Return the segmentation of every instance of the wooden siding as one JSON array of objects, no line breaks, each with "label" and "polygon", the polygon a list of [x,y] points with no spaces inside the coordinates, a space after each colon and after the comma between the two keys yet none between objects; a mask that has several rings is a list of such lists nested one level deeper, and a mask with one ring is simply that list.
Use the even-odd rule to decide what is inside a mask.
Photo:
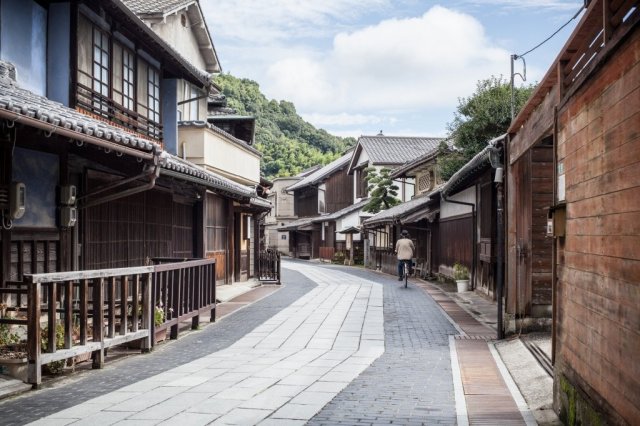
[{"label": "wooden siding", "polygon": [[439,227],[439,239],[438,243],[439,259],[439,264],[451,267],[457,262],[466,265],[470,270],[472,265],[473,245],[472,233],[473,231],[473,220],[471,215],[466,215],[449,219],[440,220]]},{"label": "wooden siding", "polygon": [[546,306],[550,307],[552,300],[552,239],[546,235],[546,229],[548,209],[553,203],[553,147],[535,147],[531,153],[531,185],[532,197],[531,204],[532,208],[531,233],[531,302],[532,308]]},{"label": "wooden siding", "polygon": [[295,191],[294,202],[294,206],[295,214],[299,217],[312,217],[318,215],[318,196],[316,188],[304,189],[306,190]]},{"label": "wooden siding", "polygon": [[336,212],[351,205],[353,202],[353,177],[348,175],[345,168],[333,174],[325,181],[326,187],[325,199],[326,207],[326,213],[331,213]]},{"label": "wooden siding", "polygon": [[620,48],[559,112],[558,160],[564,163],[566,175],[566,196],[567,208],[566,237],[559,240],[558,265],[558,288],[556,369],[591,398],[612,424],[638,424],[640,417],[640,363],[636,362],[640,348],[640,211],[640,54],[640,31],[636,30]]},{"label": "wooden siding", "polygon": [[[84,212],[84,220],[83,269],[102,269],[145,265],[149,257],[193,257],[193,207],[175,203],[170,193],[159,190],[153,190],[88,208]],[[105,181],[97,179],[89,179],[90,188],[100,186]]]},{"label": "wooden siding", "polygon": [[205,199],[204,225],[205,227],[205,241],[204,245],[206,258],[216,258],[216,283],[220,284],[228,281],[228,263],[231,257],[226,254],[230,246],[228,238],[229,217],[228,212],[229,208],[229,204],[228,200],[207,192]]}]

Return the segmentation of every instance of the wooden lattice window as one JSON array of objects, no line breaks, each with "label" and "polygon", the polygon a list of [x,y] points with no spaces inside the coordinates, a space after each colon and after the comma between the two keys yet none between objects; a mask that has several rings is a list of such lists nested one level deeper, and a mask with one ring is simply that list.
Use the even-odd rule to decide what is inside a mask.
[{"label": "wooden lattice window", "polygon": [[99,97],[94,97],[94,108],[107,112],[108,110],[108,104],[106,101],[109,96],[109,73],[110,65],[109,38],[107,34],[93,26],[93,88],[94,92],[103,96]]},{"label": "wooden lattice window", "polygon": [[418,192],[422,193],[431,190],[433,187],[434,182],[433,181],[433,173],[434,172],[430,171],[429,172],[422,175],[418,178],[417,187],[418,188]]}]

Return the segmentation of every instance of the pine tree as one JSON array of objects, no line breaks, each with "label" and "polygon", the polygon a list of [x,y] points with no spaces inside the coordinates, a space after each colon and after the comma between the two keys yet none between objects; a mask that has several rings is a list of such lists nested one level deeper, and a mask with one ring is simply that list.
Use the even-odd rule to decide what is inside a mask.
[{"label": "pine tree", "polygon": [[367,190],[370,196],[370,199],[363,209],[364,212],[377,213],[382,210],[388,209],[400,203],[400,201],[397,197],[399,188],[389,176],[391,170],[387,168],[383,168],[379,171],[374,167],[369,167],[364,170],[366,174]]}]

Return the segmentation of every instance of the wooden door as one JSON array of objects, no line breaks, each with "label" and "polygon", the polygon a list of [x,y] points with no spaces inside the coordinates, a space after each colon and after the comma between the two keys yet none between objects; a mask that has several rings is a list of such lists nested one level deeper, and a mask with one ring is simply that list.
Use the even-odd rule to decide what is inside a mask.
[{"label": "wooden door", "polygon": [[530,313],[531,287],[531,237],[532,213],[531,162],[531,152],[527,151],[518,162],[518,168],[515,218],[516,224],[516,257],[515,261],[516,269],[516,273],[515,277],[516,281],[515,294],[515,312],[517,316],[527,315]]}]

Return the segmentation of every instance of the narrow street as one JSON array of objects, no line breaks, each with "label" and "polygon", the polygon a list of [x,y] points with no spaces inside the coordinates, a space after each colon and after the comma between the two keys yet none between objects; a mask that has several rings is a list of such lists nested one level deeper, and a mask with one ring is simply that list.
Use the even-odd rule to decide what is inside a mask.
[{"label": "narrow street", "polygon": [[[64,425],[69,424],[178,424],[182,425],[227,424],[293,425],[298,424],[475,424],[470,414],[468,419],[461,391],[457,360],[452,364],[452,336],[460,333],[429,293],[415,283],[404,289],[393,277],[359,269],[286,261],[284,265],[283,285],[280,290],[198,331],[158,348],[150,354],[107,363],[103,370],[86,371],[42,389],[0,403],[4,424]],[[514,405],[502,424],[525,424]],[[466,387],[483,383],[469,383],[462,367]]]}]

